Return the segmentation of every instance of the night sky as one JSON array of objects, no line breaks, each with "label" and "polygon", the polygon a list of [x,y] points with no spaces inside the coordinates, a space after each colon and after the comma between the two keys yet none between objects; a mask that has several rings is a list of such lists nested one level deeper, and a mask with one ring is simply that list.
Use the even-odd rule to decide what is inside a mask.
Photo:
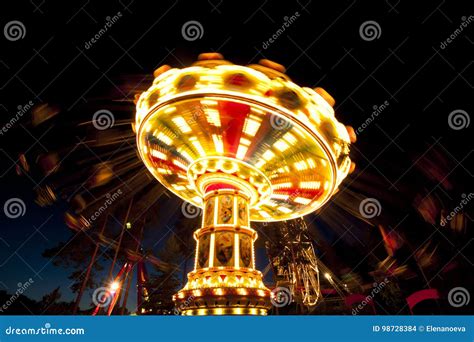
[{"label": "night sky", "polygon": [[[1,3],[1,27],[16,19],[24,25],[24,37],[15,41],[0,35],[0,123],[3,128],[30,100],[36,106],[47,103],[59,109],[59,118],[52,130],[31,127],[31,109],[1,135],[0,206],[12,198],[20,198],[25,204],[24,216],[12,219],[0,212],[0,288],[14,293],[18,284],[33,278],[34,284],[25,295],[38,299],[60,285],[63,300],[74,300],[67,269],[55,266],[41,255],[43,251],[71,238],[75,234],[64,224],[64,213],[70,205],[62,198],[52,206],[43,208],[34,203],[34,187],[48,180],[16,175],[19,154],[24,152],[33,166],[37,154],[57,148],[64,156],[85,134],[80,122],[89,122],[97,110],[107,108],[115,112],[117,124],[134,118],[133,96],[151,85],[153,71],[163,63],[178,67],[190,65],[201,52],[217,51],[236,64],[250,64],[266,57],[286,66],[288,75],[298,84],[310,87],[324,87],[336,100],[336,118],[357,130],[379,108],[384,105],[374,121],[361,130],[350,154],[358,168],[341,186],[340,197],[306,220],[316,237],[318,253],[333,271],[340,275],[343,269],[352,269],[369,282],[373,259],[384,259],[383,246],[373,249],[382,240],[375,225],[380,224],[399,229],[412,251],[428,240],[441,245],[436,266],[440,271],[451,262],[459,259],[457,275],[443,291],[455,286],[472,287],[472,279],[462,276],[472,270],[472,232],[472,203],[465,207],[467,227],[462,234],[426,221],[417,209],[417,198],[436,193],[449,213],[472,188],[472,124],[453,128],[449,120],[450,113],[460,113],[469,120],[473,112],[473,19],[466,1],[463,5],[433,1],[414,7],[413,2],[322,1],[310,0],[293,2],[259,1],[250,3],[215,1],[86,1],[41,2],[19,1]],[[163,244],[156,242],[173,233],[173,227],[180,218],[180,199],[162,195],[156,210],[159,219],[150,223],[143,240],[143,247],[159,251]],[[368,222],[349,214],[357,211],[360,198],[375,197],[382,203],[383,217]],[[203,28],[202,37],[192,41],[183,38],[182,27],[187,21],[198,21]],[[79,156],[71,154],[57,174],[65,176],[81,161],[73,158],[96,158],[92,155]],[[120,12],[119,19],[94,43],[86,47],[108,19]],[[288,18],[297,13],[297,19],[272,43],[267,42]],[[369,20],[375,22],[376,38],[365,36],[360,27]],[[258,245],[257,266],[262,270],[268,262],[262,242]],[[447,280],[433,272],[433,286]],[[435,173],[426,160],[439,167],[439,177],[430,177]],[[83,297],[82,308],[90,304],[90,292]],[[133,310],[136,298],[131,294],[128,307]],[[446,42],[460,26],[464,29]],[[265,239],[265,230],[259,235]]]}]

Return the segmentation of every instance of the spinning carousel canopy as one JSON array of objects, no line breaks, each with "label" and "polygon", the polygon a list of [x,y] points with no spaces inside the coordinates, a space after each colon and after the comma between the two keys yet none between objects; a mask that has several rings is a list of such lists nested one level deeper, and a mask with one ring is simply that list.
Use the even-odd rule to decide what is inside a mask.
[{"label": "spinning carousel canopy", "polygon": [[199,60],[190,67],[180,69],[164,66],[156,71],[153,85],[138,98],[135,124],[140,155],[149,171],[168,189],[186,201],[202,208],[206,192],[223,186],[243,190],[250,198],[250,219],[256,221],[285,220],[305,215],[321,207],[331,196],[348,173],[350,168],[349,150],[350,136],[346,127],[335,119],[332,97],[320,88],[312,89],[296,85],[284,73],[284,69],[281,65],[265,60],[256,65],[242,66],[223,60],[221,54],[201,54]]}]

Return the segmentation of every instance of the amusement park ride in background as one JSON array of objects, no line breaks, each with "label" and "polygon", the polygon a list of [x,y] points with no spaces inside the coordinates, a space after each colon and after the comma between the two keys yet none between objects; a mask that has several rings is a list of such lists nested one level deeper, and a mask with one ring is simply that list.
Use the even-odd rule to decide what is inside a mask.
[{"label": "amusement park ride in background", "polygon": [[[324,295],[335,295],[341,301],[349,294],[348,290],[317,257],[315,251],[311,237],[304,219],[295,219],[276,227],[278,238],[271,241],[266,241],[265,245],[270,262],[269,266],[272,269],[275,281],[275,288],[280,290],[275,292],[275,296],[284,296],[277,303],[281,301],[285,305],[280,308],[278,304],[274,306],[280,311],[285,309],[301,314],[313,312],[320,301],[324,299]],[[323,279],[326,287],[321,290],[321,284]],[[320,279],[320,270],[324,278]],[[335,296],[327,296],[326,300],[330,298]]]}]

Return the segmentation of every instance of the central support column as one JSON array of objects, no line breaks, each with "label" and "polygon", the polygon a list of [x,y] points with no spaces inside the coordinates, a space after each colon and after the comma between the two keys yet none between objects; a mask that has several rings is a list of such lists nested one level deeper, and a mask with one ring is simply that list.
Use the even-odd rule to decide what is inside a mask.
[{"label": "central support column", "polygon": [[245,193],[231,186],[217,185],[208,187],[207,192],[204,197],[204,207],[202,227],[194,232],[194,237],[197,242],[195,262],[195,269],[188,274],[188,284],[173,297],[178,313],[186,315],[266,315],[270,306],[270,292],[263,284],[261,272],[255,270],[255,264],[254,243],[257,238],[257,232],[250,227],[249,214],[249,198]]}]

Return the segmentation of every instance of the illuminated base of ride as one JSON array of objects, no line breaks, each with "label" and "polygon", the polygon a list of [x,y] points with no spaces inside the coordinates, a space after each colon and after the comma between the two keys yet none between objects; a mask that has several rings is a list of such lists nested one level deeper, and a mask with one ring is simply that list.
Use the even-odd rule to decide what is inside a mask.
[{"label": "illuminated base of ride", "polygon": [[208,186],[208,191],[204,198],[203,226],[194,232],[194,237],[197,242],[196,253],[195,270],[189,273],[187,285],[173,297],[179,312],[184,315],[267,315],[267,310],[271,307],[270,300],[271,292],[263,284],[261,272],[255,270],[254,242],[257,238],[257,233],[249,226],[249,195],[230,184],[221,183]]}]

